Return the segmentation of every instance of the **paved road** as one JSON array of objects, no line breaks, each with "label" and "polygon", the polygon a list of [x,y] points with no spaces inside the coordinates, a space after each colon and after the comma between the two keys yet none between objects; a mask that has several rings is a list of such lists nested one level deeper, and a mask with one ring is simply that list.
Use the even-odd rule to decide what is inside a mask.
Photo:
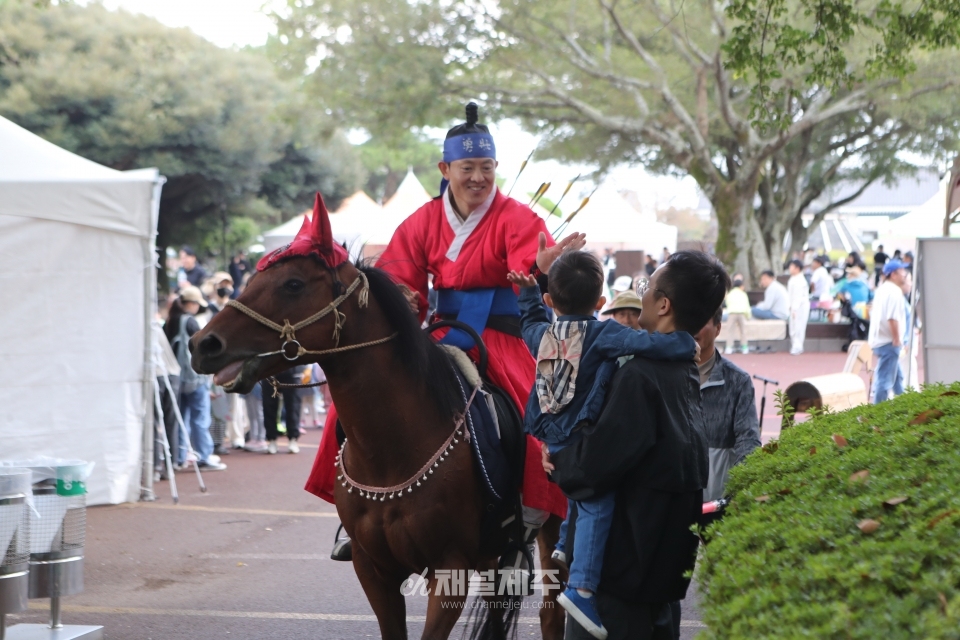
[{"label": "paved road", "polygon": [[[318,430],[308,431],[301,455],[268,455],[239,452],[227,457],[228,471],[205,474],[210,492],[201,494],[194,475],[177,474],[181,503],[172,505],[168,482],[157,484],[158,502],[89,509],[85,592],[65,600],[65,622],[79,624],[103,624],[110,640],[175,640],[213,637],[239,640],[379,637],[378,628],[350,564],[329,561],[332,538],[339,522],[333,507],[302,491],[319,439]],[[782,387],[804,376],[840,371],[846,354],[812,354],[795,357],[776,355],[732,356],[746,370],[779,379]],[[701,627],[694,594],[684,603],[683,639],[692,638]],[[407,599],[410,635],[419,638],[426,599],[414,596]],[[539,637],[535,609],[525,612],[519,637]],[[13,617],[12,622],[42,622],[44,601],[34,601],[38,609]],[[775,435],[779,429],[769,397],[763,440]]]}]

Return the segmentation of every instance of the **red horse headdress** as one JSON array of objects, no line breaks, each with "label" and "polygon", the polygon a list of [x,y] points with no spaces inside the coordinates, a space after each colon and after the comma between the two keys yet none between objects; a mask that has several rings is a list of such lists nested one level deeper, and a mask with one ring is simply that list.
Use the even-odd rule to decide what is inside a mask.
[{"label": "red horse headdress", "polygon": [[330,268],[335,268],[349,260],[349,255],[345,249],[334,240],[331,228],[328,212],[319,191],[316,195],[312,219],[305,216],[300,230],[293,241],[263,257],[257,264],[257,271],[263,271],[281,260],[295,256],[305,256],[316,253]]}]

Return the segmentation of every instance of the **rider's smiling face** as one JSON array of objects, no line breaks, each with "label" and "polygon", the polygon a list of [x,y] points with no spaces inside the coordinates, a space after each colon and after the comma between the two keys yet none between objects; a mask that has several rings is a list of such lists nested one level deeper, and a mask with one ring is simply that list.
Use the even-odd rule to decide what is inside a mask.
[{"label": "rider's smiling face", "polygon": [[490,158],[468,158],[460,160],[456,160],[449,164],[443,162],[439,163],[440,171],[448,181],[457,208],[464,217],[479,207],[489,196],[495,185],[495,180],[497,161]]}]

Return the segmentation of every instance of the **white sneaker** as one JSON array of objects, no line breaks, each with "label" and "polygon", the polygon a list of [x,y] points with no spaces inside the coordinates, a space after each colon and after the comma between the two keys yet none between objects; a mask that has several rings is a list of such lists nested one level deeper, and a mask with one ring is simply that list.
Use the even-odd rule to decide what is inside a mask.
[{"label": "white sneaker", "polygon": [[300,449],[296,439],[290,439],[288,446],[288,451],[292,454],[296,454],[300,452]]},{"label": "white sneaker", "polygon": [[275,454],[278,452],[276,440],[270,440],[267,444],[267,448],[266,450],[268,454]]},{"label": "white sneaker", "polygon": [[214,464],[217,464],[221,462],[221,457],[215,454],[210,454],[207,459],[207,462]]},{"label": "white sneaker", "polygon": [[733,353],[733,349],[732,346],[727,346],[724,351],[724,355],[728,355]]}]

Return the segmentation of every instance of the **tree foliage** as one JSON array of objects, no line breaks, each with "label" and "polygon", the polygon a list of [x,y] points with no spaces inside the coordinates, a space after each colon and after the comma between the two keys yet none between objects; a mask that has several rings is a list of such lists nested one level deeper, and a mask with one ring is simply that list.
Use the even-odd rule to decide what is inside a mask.
[{"label": "tree foliage", "polygon": [[404,132],[403,135],[372,138],[358,147],[359,153],[368,176],[364,189],[372,199],[384,202],[392,196],[408,171],[412,169],[422,184],[429,184],[439,181],[437,166],[442,154],[439,145],[423,136],[413,132]]},{"label": "tree foliage", "polygon": [[[538,155],[596,164],[602,170],[618,163],[641,163],[654,171],[693,175],[719,218],[718,254],[734,269],[750,274],[779,266],[784,238],[790,230],[794,243],[802,245],[808,236],[803,217],[821,218],[846,202],[830,198],[842,183],[857,190],[914,171],[917,154],[943,154],[956,137],[958,107],[939,93],[959,79],[948,59],[912,56],[916,69],[904,77],[876,72],[850,87],[806,82],[807,67],[782,65],[778,81],[799,88],[780,109],[783,122],[757,121],[752,79],[729,66],[727,56],[732,30],[743,24],[725,14],[724,3],[702,0],[681,3],[670,0],[570,0],[560,5],[544,0],[504,0],[498,3],[421,0],[416,2],[292,0],[278,18],[279,34],[275,46],[283,50],[291,68],[308,69],[290,60],[312,60],[315,66],[308,83],[331,110],[376,133],[401,130],[410,125],[438,124],[459,110],[445,105],[444,99],[480,98],[501,115],[520,117],[527,128],[544,136]],[[844,54],[856,73],[866,74],[871,60],[852,41]]]},{"label": "tree foliage", "polygon": [[335,202],[353,191],[362,179],[362,170],[348,144],[334,134],[328,117],[312,113],[291,84],[280,79],[268,59],[258,52],[222,50],[187,30],[168,28],[148,17],[108,11],[100,4],[38,6],[21,0],[0,1],[0,114],[54,143],[90,159],[119,170],[154,166],[168,179],[162,191],[159,245],[189,241],[221,250],[224,219],[245,218],[234,227],[228,251],[251,241],[259,224],[279,223],[282,213],[290,214],[307,205],[318,186]]}]

